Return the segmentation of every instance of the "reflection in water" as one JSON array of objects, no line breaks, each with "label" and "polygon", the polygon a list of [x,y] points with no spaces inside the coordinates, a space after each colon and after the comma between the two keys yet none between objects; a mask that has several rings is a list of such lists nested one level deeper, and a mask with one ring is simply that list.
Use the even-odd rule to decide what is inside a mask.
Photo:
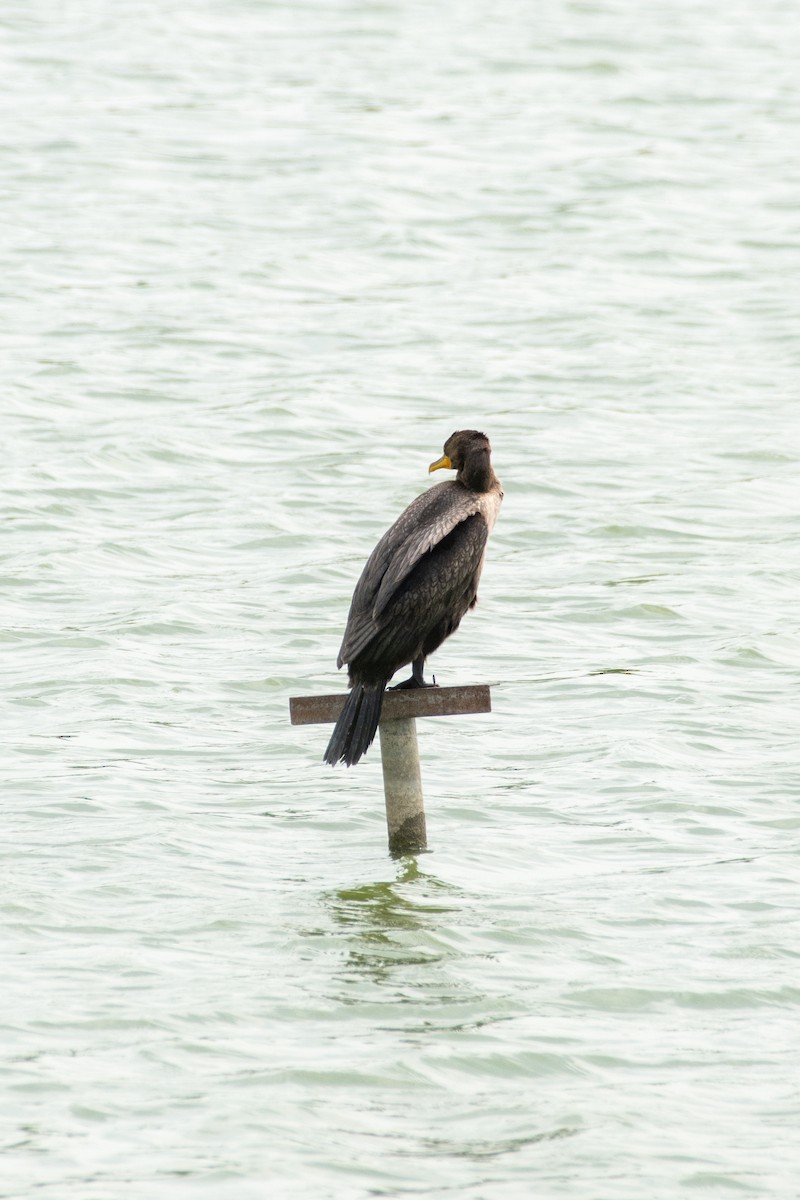
[{"label": "reflection in water", "polygon": [[334,925],[347,934],[351,943],[345,961],[345,976],[366,976],[375,982],[384,982],[397,967],[436,963],[452,956],[454,952],[446,943],[442,930],[441,914],[457,912],[458,906],[442,902],[447,896],[456,897],[458,889],[421,870],[416,858],[408,856],[399,863],[397,878],[337,890],[325,897]]},{"label": "reflection in water", "polygon": [[[519,1016],[520,1003],[494,982],[496,953],[476,946],[475,931],[484,918],[470,907],[469,898],[458,888],[419,868],[417,859],[410,856],[398,864],[397,878],[334,891],[324,897],[336,933],[341,939],[341,965],[332,973],[336,983],[334,1002],[352,1009],[361,1006],[371,1025],[392,1033],[406,1045],[425,1046],[431,1035],[468,1033]],[[489,968],[467,979],[462,967],[476,959],[483,959]]]}]

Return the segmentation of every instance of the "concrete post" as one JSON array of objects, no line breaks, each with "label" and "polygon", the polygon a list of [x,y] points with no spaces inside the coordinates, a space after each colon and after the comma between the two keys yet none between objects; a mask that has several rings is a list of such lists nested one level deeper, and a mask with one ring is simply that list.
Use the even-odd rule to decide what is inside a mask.
[{"label": "concrete post", "polygon": [[[459,687],[434,687],[385,692],[379,729],[390,853],[394,855],[410,854],[427,849],[426,829],[415,721],[416,717],[445,716],[492,711],[489,685],[468,685]],[[290,697],[291,724],[298,725],[335,722],[341,713],[347,694]]]},{"label": "concrete post", "polygon": [[426,827],[415,718],[400,718],[381,721],[379,727],[389,845],[392,855],[399,855],[421,851],[427,848]]}]

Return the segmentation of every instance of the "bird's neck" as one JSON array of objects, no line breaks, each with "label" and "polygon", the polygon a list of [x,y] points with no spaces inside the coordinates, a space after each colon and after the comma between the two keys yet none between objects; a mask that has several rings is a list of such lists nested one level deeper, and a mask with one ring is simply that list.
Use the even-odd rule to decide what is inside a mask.
[{"label": "bird's neck", "polygon": [[489,447],[477,450],[470,454],[461,467],[456,479],[472,490],[482,493],[488,492],[498,485],[498,481],[491,464]]}]

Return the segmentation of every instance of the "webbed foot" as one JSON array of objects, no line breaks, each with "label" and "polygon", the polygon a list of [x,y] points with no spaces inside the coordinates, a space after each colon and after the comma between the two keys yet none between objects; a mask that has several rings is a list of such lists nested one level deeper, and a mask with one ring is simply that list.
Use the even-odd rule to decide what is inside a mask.
[{"label": "webbed foot", "polygon": [[434,675],[432,682],[428,682],[423,679],[419,680],[412,675],[410,678],[398,684],[392,686],[389,690],[409,690],[419,688],[429,688],[437,686]]},{"label": "webbed foot", "polygon": [[428,688],[437,686],[434,675],[432,684],[425,681],[423,674],[424,664],[424,658],[413,661],[412,668],[412,676],[399,684],[393,686],[390,690],[408,690],[418,688]]}]

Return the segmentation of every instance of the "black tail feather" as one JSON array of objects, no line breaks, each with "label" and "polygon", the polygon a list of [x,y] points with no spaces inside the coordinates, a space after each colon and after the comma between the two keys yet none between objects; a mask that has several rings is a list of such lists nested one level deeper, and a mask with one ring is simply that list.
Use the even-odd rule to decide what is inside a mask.
[{"label": "black tail feather", "polygon": [[332,735],[324,756],[324,761],[332,765],[342,760],[349,767],[361,758],[373,741],[380,719],[385,683],[374,686],[356,684],[351,689]]}]

